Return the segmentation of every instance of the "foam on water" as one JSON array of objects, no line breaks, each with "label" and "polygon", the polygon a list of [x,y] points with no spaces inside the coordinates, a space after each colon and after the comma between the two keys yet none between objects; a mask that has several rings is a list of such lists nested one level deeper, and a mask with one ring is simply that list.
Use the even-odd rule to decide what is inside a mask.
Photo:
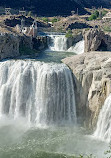
[{"label": "foam on water", "polygon": [[105,101],[105,102],[100,112],[98,119],[96,131],[94,133],[94,137],[98,138],[102,140],[104,140],[110,142],[111,142],[111,94],[110,94]]}]

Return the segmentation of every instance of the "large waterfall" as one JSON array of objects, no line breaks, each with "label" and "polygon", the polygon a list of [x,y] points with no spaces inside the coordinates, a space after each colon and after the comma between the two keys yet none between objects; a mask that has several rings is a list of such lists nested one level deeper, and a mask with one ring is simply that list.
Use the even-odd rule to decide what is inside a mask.
[{"label": "large waterfall", "polygon": [[76,116],[75,99],[73,82],[72,75],[69,69],[66,65],[62,64],[46,63],[36,61],[26,60],[27,61],[21,60],[12,60],[8,61],[2,62],[0,64],[0,116],[7,116],[15,119],[18,118],[26,118],[29,123],[32,123],[38,126],[41,125],[65,123],[76,123]]},{"label": "large waterfall", "polygon": [[99,118],[98,119],[97,128],[94,134],[94,136],[103,140],[105,140],[109,142],[111,142],[111,93],[109,96],[105,101],[104,106],[103,106],[101,111],[100,112]]}]

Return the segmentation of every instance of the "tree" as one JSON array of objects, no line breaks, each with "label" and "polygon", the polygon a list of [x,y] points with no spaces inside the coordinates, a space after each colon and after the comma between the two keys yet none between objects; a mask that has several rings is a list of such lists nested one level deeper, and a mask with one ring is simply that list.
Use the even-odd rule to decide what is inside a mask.
[{"label": "tree", "polygon": [[92,21],[90,20],[95,20],[97,18],[95,14],[92,14],[88,19],[88,20]]},{"label": "tree", "polygon": [[57,18],[53,18],[51,22],[54,23],[58,21],[58,19]]},{"label": "tree", "polygon": [[99,11],[96,10],[94,13],[95,16],[96,14],[96,17],[99,17]]}]

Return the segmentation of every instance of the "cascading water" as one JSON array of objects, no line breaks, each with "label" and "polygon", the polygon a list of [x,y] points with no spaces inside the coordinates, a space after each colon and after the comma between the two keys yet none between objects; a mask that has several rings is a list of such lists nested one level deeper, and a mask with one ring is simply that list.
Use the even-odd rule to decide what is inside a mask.
[{"label": "cascading water", "polygon": [[111,93],[105,101],[104,106],[103,106],[101,111],[100,112],[100,113],[97,124],[97,128],[94,134],[94,136],[100,139],[105,140],[109,142],[111,142]]},{"label": "cascading water", "polygon": [[49,50],[54,51],[62,51],[69,52],[73,52],[77,54],[82,54],[84,51],[84,40],[82,40],[78,42],[73,46],[71,46],[68,50],[67,45],[67,37],[66,39],[65,35],[48,35],[50,38],[49,43],[48,41],[49,45],[48,43],[49,49]]},{"label": "cascading water", "polygon": [[[10,158],[14,157],[19,158],[36,158],[34,157],[43,158],[64,157],[71,158],[71,155],[77,156],[81,154],[83,155],[85,154],[90,155],[91,152],[94,156],[96,154],[99,158],[103,157],[103,152],[107,150],[107,144],[101,144],[101,142],[90,139],[90,137],[84,136],[84,132],[79,129],[75,126],[76,122],[76,113],[75,102],[74,87],[73,82],[72,75],[69,68],[65,64],[49,63],[39,62],[35,60],[11,60],[9,61],[0,62],[0,126],[0,158]],[[60,125],[55,127],[52,125]],[[71,126],[67,125],[71,124]]]},{"label": "cascading water", "polygon": [[68,49],[68,52],[73,52],[77,54],[81,54],[84,53],[84,40],[82,40],[78,42],[73,46]]},{"label": "cascading water", "polygon": [[65,35],[49,35],[49,36],[51,40],[51,42],[49,44],[49,49],[52,51],[66,51],[67,49],[67,44],[66,46],[67,37],[66,39]]},{"label": "cascading water", "polygon": [[0,114],[1,117],[5,115],[15,119],[21,117],[26,118],[29,123],[33,123],[37,125],[37,126],[42,125],[65,123],[76,123],[76,116],[75,99],[73,82],[72,75],[69,69],[66,65],[62,64],[46,63],[28,60],[26,61],[20,60],[16,60],[18,61],[10,60],[12,61],[8,61],[2,62],[0,64]]}]

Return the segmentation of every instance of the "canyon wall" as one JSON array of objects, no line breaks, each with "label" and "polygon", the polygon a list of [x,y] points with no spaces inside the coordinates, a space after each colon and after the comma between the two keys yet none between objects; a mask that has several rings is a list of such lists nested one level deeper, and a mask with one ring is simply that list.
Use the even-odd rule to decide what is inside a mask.
[{"label": "canyon wall", "polygon": [[84,53],[80,55],[75,56],[66,58],[62,60],[63,62],[64,63],[68,65],[68,67],[72,70],[74,78],[75,86],[75,90],[76,100],[77,110],[78,122],[82,123],[85,126],[92,129],[95,127],[100,110],[103,105],[106,98],[110,93],[111,91],[111,52],[91,52],[89,53]]},{"label": "canyon wall", "polygon": [[19,40],[18,36],[12,34],[2,33],[0,35],[0,58],[1,60],[6,58],[15,57],[19,55]]},{"label": "canyon wall", "polygon": [[[45,37],[31,38],[33,37],[22,35],[18,35],[6,33],[1,33],[0,36],[0,60],[2,60],[8,58],[14,58],[19,56],[24,55],[23,50],[25,53],[25,55],[33,55],[34,52],[35,54],[35,51],[39,51],[45,49],[47,46],[47,38]],[[35,55],[37,55],[36,53]],[[28,53],[29,51],[29,54]]]}]

